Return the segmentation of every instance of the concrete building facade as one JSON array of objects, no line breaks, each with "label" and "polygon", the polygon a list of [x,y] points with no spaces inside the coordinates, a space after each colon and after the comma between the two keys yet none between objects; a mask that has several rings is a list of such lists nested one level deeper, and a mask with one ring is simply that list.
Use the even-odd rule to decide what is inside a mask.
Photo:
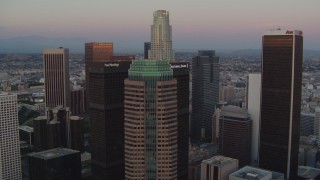
[{"label": "concrete building facade", "polygon": [[247,76],[246,97],[246,105],[249,115],[250,113],[250,118],[252,121],[252,130],[251,149],[251,161],[254,165],[258,163],[259,142],[260,116],[260,112],[261,92],[261,74],[256,73],[258,74],[250,74]]},{"label": "concrete building facade", "polygon": [[165,10],[158,10],[153,13],[153,24],[151,27],[151,48],[149,52],[148,53],[148,57],[149,59],[158,60],[165,60],[174,61],[175,59],[175,55],[173,50],[172,49],[172,28],[169,22],[169,12]]},{"label": "concrete building facade", "polygon": [[43,61],[45,85],[45,101],[46,107],[52,108],[57,106],[70,107],[70,94],[69,71],[69,49],[60,47],[62,48],[44,49],[43,54]]},{"label": "concrete building facade", "polygon": [[138,60],[132,62],[129,72],[128,79],[125,80],[125,121],[124,125],[125,133],[125,179],[131,180],[158,179],[162,179],[173,180],[178,178],[178,135],[177,128],[178,124],[177,115],[177,81],[173,77],[173,73],[170,65],[168,61],[150,60]]},{"label": "concrete building facade", "polygon": [[238,160],[236,159],[231,158],[223,156],[215,156],[208,159],[202,161],[201,166],[201,180],[227,180],[229,179],[229,175],[237,170],[238,170]]},{"label": "concrete building facade", "polygon": [[20,153],[19,134],[18,112],[17,101],[17,95],[9,93],[0,92],[0,179],[6,180],[7,179],[16,179],[18,180],[22,178],[21,165]]}]

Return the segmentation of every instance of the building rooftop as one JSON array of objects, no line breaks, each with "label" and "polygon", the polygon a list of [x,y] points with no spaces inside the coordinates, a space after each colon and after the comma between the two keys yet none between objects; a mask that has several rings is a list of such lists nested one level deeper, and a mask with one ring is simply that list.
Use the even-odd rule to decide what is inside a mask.
[{"label": "building rooftop", "polygon": [[280,28],[276,28],[278,29],[272,29],[264,33],[266,34],[263,35],[295,35],[302,36],[303,34],[303,32],[299,30],[283,30]]},{"label": "building rooftop", "polygon": [[35,120],[47,120],[47,117],[45,116],[39,116],[35,118],[33,119]]},{"label": "building rooftop", "polygon": [[225,116],[229,117],[240,118],[246,119],[250,117],[249,116],[247,109],[241,108],[237,106],[229,105],[227,106],[223,106],[221,109],[221,116]]},{"label": "building rooftop", "polygon": [[52,159],[68,155],[72,154],[79,153],[79,151],[63,148],[54,148],[56,149],[52,149],[44,151],[33,153],[28,154],[28,156],[34,157],[37,158],[46,160],[51,159]]},{"label": "building rooftop", "polygon": [[0,96],[5,96],[12,95],[10,96],[15,95],[17,95],[15,93],[11,93],[2,91],[0,91]]},{"label": "building rooftop", "polygon": [[267,180],[272,179],[272,172],[270,171],[265,170],[253,167],[247,166],[246,166],[229,175],[231,177],[237,177],[244,180],[250,179],[248,180],[252,180],[269,179]]},{"label": "building rooftop", "polygon": [[208,159],[202,161],[202,163],[209,164],[216,166],[217,166],[221,167],[225,165],[239,160],[231,158],[218,155],[219,156],[214,156]]},{"label": "building rooftop", "polygon": [[70,116],[70,120],[76,120],[74,121],[80,120],[80,117],[78,116]]},{"label": "building rooftop", "polygon": [[320,178],[320,169],[315,168],[306,166],[299,166],[298,169],[298,176],[303,178],[310,179],[316,179]]},{"label": "building rooftop", "polygon": [[19,125],[19,129],[20,129],[24,131],[29,132],[29,133],[34,132],[34,128],[24,125],[20,126]]}]

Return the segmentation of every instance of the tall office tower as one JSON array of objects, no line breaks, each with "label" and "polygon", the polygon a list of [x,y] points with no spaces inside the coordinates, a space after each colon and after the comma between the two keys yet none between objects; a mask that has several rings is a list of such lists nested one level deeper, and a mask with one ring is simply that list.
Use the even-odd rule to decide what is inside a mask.
[{"label": "tall office tower", "polygon": [[188,172],[189,140],[189,81],[189,74],[190,68],[188,62],[170,62],[171,68],[173,71],[173,78],[177,80],[177,108],[178,130],[178,180],[184,180],[188,179]]},{"label": "tall office tower", "polygon": [[88,101],[91,133],[92,163],[92,171],[94,179],[124,179],[124,81],[128,76],[128,70],[132,61],[120,61],[95,62],[88,65],[89,77]]},{"label": "tall office tower", "polygon": [[81,155],[79,151],[63,148],[57,148],[44,151],[33,153],[28,154],[29,180],[47,180],[51,179],[68,180],[77,180],[81,179]]},{"label": "tall office tower", "polygon": [[173,77],[173,73],[168,61],[148,60],[138,60],[132,62],[129,72],[129,77],[125,81],[125,179],[133,179],[137,180],[152,179],[177,179],[178,152],[177,111],[177,82]]},{"label": "tall office tower", "polygon": [[85,83],[86,91],[87,91],[89,83],[89,74],[88,70],[89,66],[89,63],[94,62],[100,62],[108,60],[113,56],[113,43],[111,42],[93,42],[89,43],[85,43]]},{"label": "tall office tower", "polygon": [[262,79],[261,96],[260,135],[259,158],[259,167],[279,172],[284,173],[287,179],[295,179],[297,176],[299,137],[300,111],[301,99],[302,66],[303,54],[303,40],[302,31],[285,31],[277,29],[267,32],[262,39]]},{"label": "tall office tower", "polygon": [[111,42],[92,42],[90,43],[85,43],[85,62],[99,62],[104,61],[110,59],[113,55],[113,43]]},{"label": "tall office tower", "polygon": [[220,154],[226,156],[240,160],[239,161],[239,168],[250,164],[251,156],[251,138],[252,120],[250,120],[247,110],[239,107],[229,105],[231,106],[226,106],[222,107],[220,115],[219,126],[219,135],[218,139],[219,145],[219,150]]},{"label": "tall office tower", "polygon": [[75,115],[81,115],[85,113],[86,111],[85,104],[86,106],[86,95],[85,91],[87,91],[83,88],[82,87],[78,88],[74,88],[71,92],[71,102],[70,109],[72,114]]},{"label": "tall office tower", "polygon": [[211,50],[207,50],[205,51],[199,51],[197,57],[193,58],[192,63],[192,103],[191,126],[190,131],[191,140],[198,143],[201,142],[211,142],[212,134],[212,116],[213,116],[216,104],[219,102],[219,57],[215,56],[215,51]]},{"label": "tall office tower", "polygon": [[250,116],[251,121],[252,119],[252,127],[251,152],[251,160],[252,164],[257,164],[258,162],[259,141],[260,117],[260,109],[261,89],[261,75],[260,73],[258,74],[250,74],[247,76],[246,95],[246,107]]},{"label": "tall office tower", "polygon": [[21,179],[21,167],[20,152],[19,135],[18,114],[17,99],[17,95],[9,93],[0,92],[0,179],[6,180],[9,179]]},{"label": "tall office tower", "polygon": [[238,161],[239,160],[228,157],[220,156],[214,156],[209,159],[203,160],[201,164],[201,180],[228,180],[229,174],[230,174],[238,170]]},{"label": "tall office tower", "polygon": [[175,59],[175,55],[173,50],[172,49],[172,28],[170,24],[169,23],[169,12],[165,10],[158,10],[153,13],[154,18],[153,19],[153,24],[151,27],[151,49],[148,53],[148,57],[149,59],[158,60],[165,60],[174,61]]},{"label": "tall office tower", "polygon": [[144,59],[148,59],[149,56],[148,55],[149,50],[151,50],[151,42],[144,42]]},{"label": "tall office tower", "polygon": [[70,94],[69,71],[69,50],[65,48],[58,48],[54,49],[44,49],[43,56],[44,77],[45,81],[45,101],[46,107],[52,108],[57,106],[70,107]]}]

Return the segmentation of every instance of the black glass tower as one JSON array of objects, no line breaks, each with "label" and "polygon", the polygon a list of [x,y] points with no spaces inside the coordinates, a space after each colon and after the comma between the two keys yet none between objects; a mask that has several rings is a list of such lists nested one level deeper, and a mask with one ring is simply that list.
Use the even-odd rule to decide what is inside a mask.
[{"label": "black glass tower", "polygon": [[192,108],[191,125],[190,132],[191,140],[196,143],[211,142],[212,136],[212,119],[214,112],[215,106],[219,100],[219,57],[215,56],[215,51],[211,50],[204,51],[199,51],[197,57],[193,58],[192,63]]},{"label": "black glass tower", "polygon": [[128,76],[128,70],[132,61],[120,60],[122,61],[112,61],[88,63],[89,82],[88,87],[88,102],[91,131],[91,137],[92,173],[94,179],[124,179],[124,81]]},{"label": "black glass tower", "polygon": [[177,110],[178,130],[177,128],[178,134],[178,170],[177,168],[178,176],[178,180],[183,180],[188,179],[188,166],[189,160],[188,162],[189,149],[188,151],[189,145],[189,80],[189,76],[190,66],[188,62],[170,62],[171,68],[173,71],[173,76],[177,81]]},{"label": "black glass tower", "polygon": [[300,110],[301,98],[302,65],[303,51],[303,39],[301,31],[285,31],[278,29],[267,32],[262,39],[262,72],[261,105],[260,143],[259,152],[259,165],[261,168],[284,173],[287,179],[295,179],[297,176],[298,158],[299,138]]}]

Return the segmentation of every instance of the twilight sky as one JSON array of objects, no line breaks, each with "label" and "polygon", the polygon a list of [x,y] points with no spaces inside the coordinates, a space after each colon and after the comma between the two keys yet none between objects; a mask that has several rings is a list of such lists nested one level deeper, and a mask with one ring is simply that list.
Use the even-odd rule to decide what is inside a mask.
[{"label": "twilight sky", "polygon": [[[143,52],[143,42],[150,41],[150,28],[153,18],[153,11],[164,8],[170,12],[170,22],[173,28],[173,45],[175,50],[218,49],[261,49],[261,36],[266,30],[280,26],[284,29],[298,29],[304,31],[304,49],[320,50],[320,0],[208,0],[91,0],[1,0],[0,5],[0,50],[8,41],[26,43],[26,47],[35,44],[39,45],[41,38],[41,45],[49,47],[54,46],[58,43],[65,47],[69,46],[70,50],[79,48],[83,48],[83,43],[93,41],[114,41],[115,50],[121,52],[135,50]],[[14,46],[14,42],[9,45]]]}]

